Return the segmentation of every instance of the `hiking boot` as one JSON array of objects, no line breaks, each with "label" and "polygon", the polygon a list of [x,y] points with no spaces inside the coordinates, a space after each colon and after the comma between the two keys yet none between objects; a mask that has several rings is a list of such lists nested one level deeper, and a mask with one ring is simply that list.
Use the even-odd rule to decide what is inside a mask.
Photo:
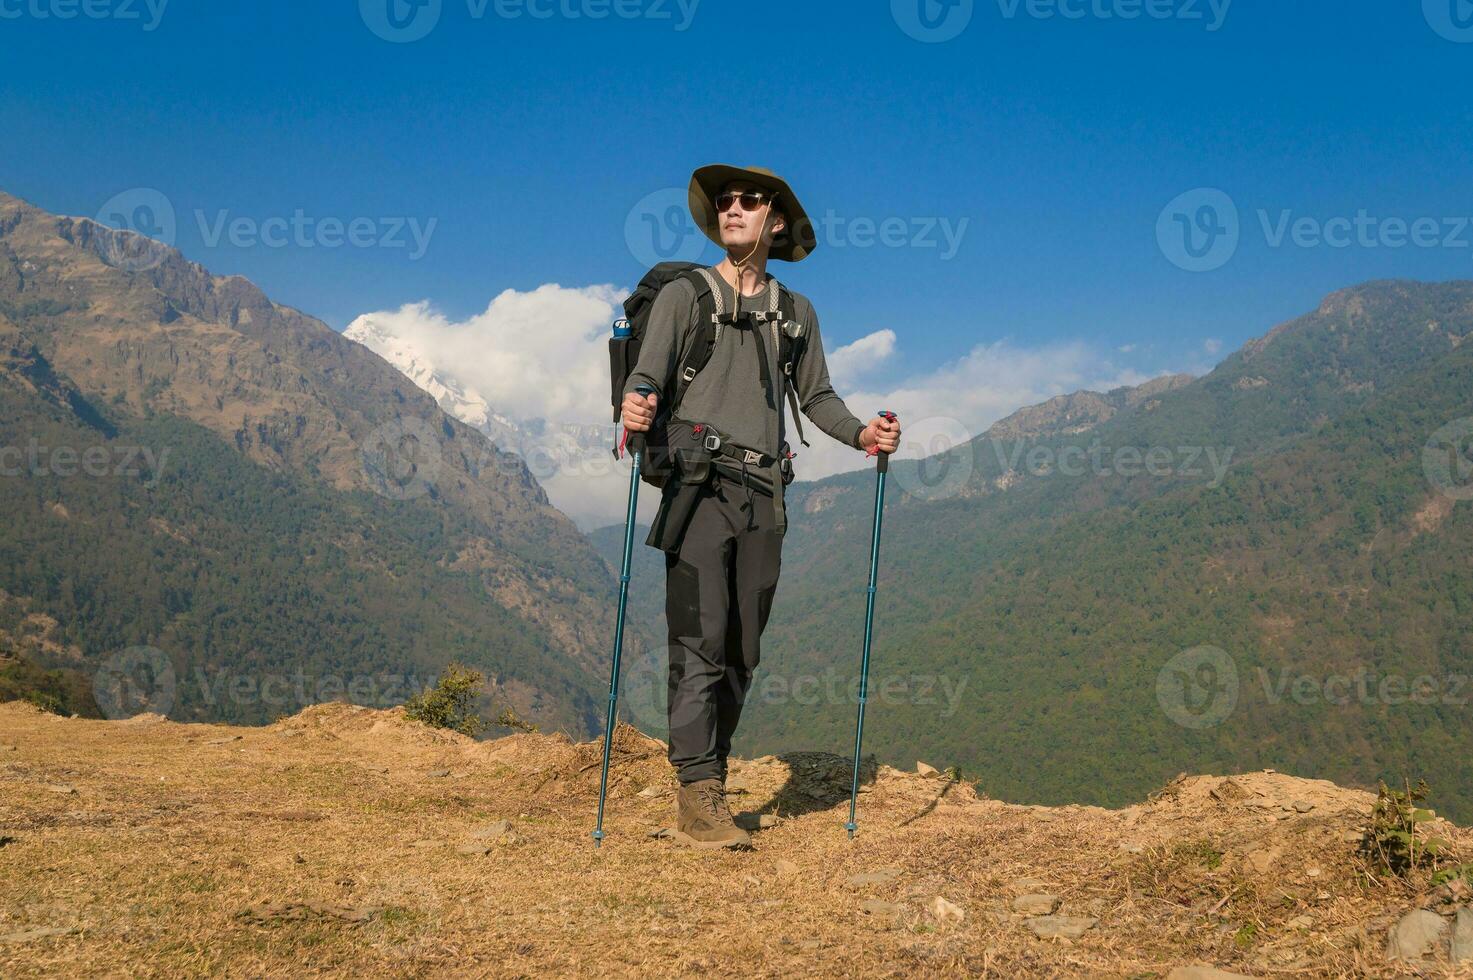
[{"label": "hiking boot", "polygon": [[676,839],[691,846],[703,848],[747,848],[751,846],[750,834],[735,825],[725,799],[724,785],[720,780],[712,778],[682,785],[677,795],[678,812],[675,830]]}]

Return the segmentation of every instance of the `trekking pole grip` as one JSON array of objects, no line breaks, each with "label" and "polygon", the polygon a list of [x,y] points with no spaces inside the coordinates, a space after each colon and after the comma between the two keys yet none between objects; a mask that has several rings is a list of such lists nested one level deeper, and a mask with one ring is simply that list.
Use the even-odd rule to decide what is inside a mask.
[{"label": "trekking pole grip", "polygon": [[[634,452],[644,453],[646,446],[646,432],[635,432],[631,434],[631,447]],[[636,393],[646,398],[655,393],[655,389],[651,386],[647,384],[639,384],[635,389]]]},{"label": "trekking pole grip", "polygon": [[[880,473],[888,473],[889,453],[882,451],[877,451],[877,471]],[[897,415],[893,412],[881,410],[878,415],[882,418],[893,421],[897,419]]]}]

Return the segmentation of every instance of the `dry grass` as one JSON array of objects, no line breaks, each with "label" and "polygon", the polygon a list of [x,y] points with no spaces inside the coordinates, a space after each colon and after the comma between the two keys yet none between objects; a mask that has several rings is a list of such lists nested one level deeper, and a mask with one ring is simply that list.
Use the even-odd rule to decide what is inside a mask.
[{"label": "dry grass", "polygon": [[[1351,841],[1373,802],[1369,794],[1272,773],[1180,779],[1147,803],[1123,810],[1023,807],[978,798],[971,787],[880,768],[866,772],[858,838],[846,840],[847,769],[839,757],[805,752],[743,763],[734,774],[734,809],[778,813],[779,825],[757,833],[754,853],[694,853],[647,834],[669,822],[674,787],[660,743],[621,728],[603,849],[590,844],[600,746],[525,734],[482,744],[408,723],[398,712],[323,705],[268,728],[65,720],[11,703],[0,707],[0,838],[13,838],[0,849],[0,976],[383,975],[810,975],[1164,976],[1171,966],[1206,962],[1258,976],[1392,975],[1382,960],[1386,926],[1420,899],[1414,887],[1364,880]],[[1063,898],[1062,914],[1100,919],[1075,944],[1037,939],[1007,907],[1015,893],[1047,889]],[[461,853],[475,832],[504,817],[514,830],[481,845],[488,853]],[[939,895],[966,911],[962,922],[940,922],[929,909]],[[895,869],[889,880],[854,885],[851,875]],[[1441,827],[1466,853],[1470,835]],[[898,907],[868,914],[869,899]]]}]

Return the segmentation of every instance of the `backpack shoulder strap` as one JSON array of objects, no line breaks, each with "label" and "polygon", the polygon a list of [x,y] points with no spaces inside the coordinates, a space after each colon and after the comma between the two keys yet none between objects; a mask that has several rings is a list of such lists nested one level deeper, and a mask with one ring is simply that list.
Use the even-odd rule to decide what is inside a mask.
[{"label": "backpack shoulder strap", "polygon": [[713,274],[709,269],[701,268],[684,272],[680,277],[690,282],[697,294],[697,314],[687,333],[686,350],[677,367],[674,390],[669,407],[671,413],[678,406],[687,388],[709,361],[719,335],[721,325],[718,318],[723,301],[712,280]]},{"label": "backpack shoulder strap", "polygon": [[796,320],[796,308],[791,293],[779,282],[774,294],[778,314],[780,318],[778,362],[782,378],[782,383],[796,430],[801,443],[805,447],[809,446],[804,434],[796,391],[796,370],[807,345],[807,330]]}]

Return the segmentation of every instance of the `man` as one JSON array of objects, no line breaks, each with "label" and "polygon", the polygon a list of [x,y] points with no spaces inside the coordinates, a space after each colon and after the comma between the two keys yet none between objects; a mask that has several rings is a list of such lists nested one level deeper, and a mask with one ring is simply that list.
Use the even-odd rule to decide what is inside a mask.
[{"label": "man", "polygon": [[[759,314],[779,310],[779,284],[765,271],[769,257],[797,263],[817,247],[811,221],[789,185],[769,170],[712,165],[694,171],[688,201],[696,224],[727,253],[722,263],[702,273],[712,292],[704,304],[727,314],[705,366],[691,379],[672,416],[708,440],[715,431],[731,453],[710,458],[710,473],[693,492],[695,503],[677,543],[666,551],[669,676],[670,760],[680,780],[676,834],[684,843],[706,847],[747,847],[750,837],[734,823],[725,798],[726,758],[759,657],[759,646],[777,587],[786,517],[782,504],[784,482],[773,468],[765,482],[746,463],[784,459],[783,374],[775,344],[777,325]],[[622,421],[628,431],[647,432],[671,391],[703,309],[700,287],[685,277],[668,283],[654,300],[638,361],[623,390]],[[850,412],[831,387],[816,314],[807,298],[787,290],[792,309],[781,309],[785,328],[807,338],[791,377],[801,412],[828,435],[862,452],[896,452],[900,433],[898,422],[876,417],[866,424]],[[673,490],[668,484],[658,524],[666,515]],[[646,398],[634,390],[643,384],[655,392]]]}]

